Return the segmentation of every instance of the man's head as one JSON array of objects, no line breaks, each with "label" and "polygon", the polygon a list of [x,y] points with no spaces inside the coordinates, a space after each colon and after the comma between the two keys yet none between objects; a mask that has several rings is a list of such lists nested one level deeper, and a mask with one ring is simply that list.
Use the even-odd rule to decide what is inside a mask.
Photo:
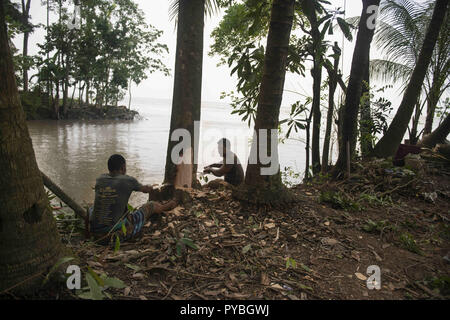
[{"label": "man's head", "polygon": [[218,149],[219,153],[222,157],[226,157],[227,152],[230,151],[231,144],[229,140],[225,138],[223,138],[218,141]]},{"label": "man's head", "polygon": [[118,174],[122,174],[125,175],[126,173],[126,161],[124,157],[118,154],[114,154],[109,158],[108,163],[108,168],[110,173]]}]

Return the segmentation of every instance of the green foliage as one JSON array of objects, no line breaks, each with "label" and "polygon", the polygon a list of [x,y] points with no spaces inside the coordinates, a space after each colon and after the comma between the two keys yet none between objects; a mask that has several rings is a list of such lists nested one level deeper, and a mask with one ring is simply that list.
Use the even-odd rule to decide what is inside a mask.
[{"label": "green foliage", "polygon": [[189,238],[184,235],[183,237],[179,239],[176,243],[176,254],[179,258],[180,257],[182,256],[183,248],[187,246],[195,250],[197,250],[199,249],[197,245],[193,242],[193,240]]},{"label": "green foliage", "polygon": [[381,206],[392,205],[392,198],[388,195],[384,197],[380,197],[375,194],[363,193],[361,194],[360,195],[360,202],[365,202],[370,204],[371,205],[379,205]]},{"label": "green foliage", "polygon": [[248,246],[247,244],[244,248],[243,246],[242,253],[245,254],[251,250],[252,246],[250,243]]},{"label": "green foliage", "polygon": [[297,268],[297,264],[296,260],[290,257],[288,257],[286,261],[286,269],[292,268],[295,269]]},{"label": "green foliage", "polygon": [[38,44],[40,51],[38,56],[23,57],[19,54],[14,55],[15,69],[19,73],[26,67],[27,69],[36,68],[39,72],[34,76],[37,80],[37,86],[40,90],[47,87],[48,81],[53,85],[52,94],[56,94],[57,87],[63,94],[63,103],[66,108],[70,88],[77,86],[81,90],[89,90],[88,95],[97,106],[102,106],[119,101],[133,82],[138,84],[156,70],[168,75],[170,72],[161,59],[168,51],[167,46],[157,41],[163,33],[147,23],[143,12],[133,0],[100,1],[82,1],[81,6],[81,28],[69,29],[68,24],[72,17],[73,3],[60,0],[49,0],[50,9],[58,16],[58,20],[48,27],[45,42]]},{"label": "green foliage", "polygon": [[426,280],[425,283],[427,285],[432,289],[435,290],[439,290],[439,291],[443,296],[447,296],[450,295],[450,277],[448,276],[441,276],[437,277],[431,277]]},{"label": "green foliage", "polygon": [[131,269],[137,272],[141,270],[142,268],[139,266],[131,264],[125,263],[125,267],[126,266]]},{"label": "green foliage", "polygon": [[[21,101],[21,104],[26,114],[28,120],[39,120],[42,118],[49,118],[51,114],[51,110],[47,108],[47,107],[43,105],[42,96],[37,90],[32,91],[18,93]],[[18,77],[18,84],[21,81]]]},{"label": "green foliage", "polygon": [[200,181],[205,181],[203,182],[208,183],[209,179],[207,176],[208,175],[200,174],[198,177]]},{"label": "green foliage", "polygon": [[[237,76],[238,80],[236,87],[236,92],[222,93],[222,98],[231,97],[232,113],[237,114],[250,126],[255,119],[259,93],[259,87],[262,82],[265,47],[265,40],[268,33],[272,0],[246,0],[240,3],[232,1],[227,3],[228,7],[222,20],[219,25],[212,33],[214,41],[209,54],[219,56],[222,64],[226,64],[232,69],[231,74]],[[317,29],[321,28],[319,36],[313,39],[316,34],[311,32],[311,16],[305,17],[305,3],[297,2],[294,19],[293,30],[300,29],[305,33],[300,38],[292,31],[288,53],[286,71],[305,77],[305,63],[309,55],[319,60],[320,64],[327,62],[326,53],[330,45],[324,40],[326,33],[331,30],[335,20],[346,37],[351,40],[351,25],[338,16],[344,14],[339,9],[329,13],[323,5],[331,5],[328,1],[321,0],[313,2],[312,12],[318,18],[314,21]],[[292,128],[299,129],[305,129],[306,116],[302,121],[296,119],[289,122],[290,127],[288,134]],[[299,106],[309,104],[305,102],[298,102],[291,117],[297,116],[304,111]]]},{"label": "green foliage", "polygon": [[119,236],[116,235],[115,238],[115,242],[114,253],[116,253],[120,250],[120,246],[121,244]]},{"label": "green foliage", "polygon": [[[208,55],[218,55],[221,59],[221,64],[226,64],[231,68],[231,75],[237,76],[238,82],[236,88],[238,92],[223,93],[221,98],[230,97],[232,101],[233,114],[237,114],[250,125],[255,120],[260,86],[262,79],[265,54],[264,40],[267,35],[270,19],[271,1],[247,0],[243,3],[235,4],[227,9],[224,17],[219,26],[212,33],[214,42]],[[304,75],[304,61],[306,57],[306,37],[298,38],[293,35],[291,37],[287,63],[287,71]]]},{"label": "green foliage", "polygon": [[342,193],[338,192],[330,191],[322,191],[320,194],[319,198],[319,202],[322,203],[326,203],[330,205],[335,209],[340,209],[352,211],[357,211],[361,210],[361,209],[360,205],[356,202],[352,200],[346,195]]},{"label": "green foliage", "polygon": [[289,138],[293,128],[296,134],[300,130],[304,130],[308,127],[309,123],[309,119],[307,114],[308,106],[312,101],[311,97],[307,97],[304,103],[301,103],[301,101],[298,101],[291,106],[290,118],[284,119],[279,122],[280,125],[287,124],[288,130],[286,134],[286,138]]},{"label": "green foliage", "polygon": [[87,287],[82,288],[81,290],[77,291],[77,296],[82,299],[93,300],[104,300],[107,296],[110,300],[112,298],[110,294],[106,292],[109,288],[122,289],[126,287],[123,281],[117,278],[109,277],[105,274],[99,275],[94,271],[88,267],[88,271],[86,274],[85,279],[87,283]]},{"label": "green foliage", "polygon": [[[379,15],[380,25],[377,29],[375,38],[377,47],[385,54],[385,58],[371,61],[370,66],[371,78],[376,79],[397,81],[401,80],[404,86],[408,83],[418,58],[423,41],[434,10],[435,1],[429,0],[420,2],[412,0],[388,0],[382,1]],[[450,69],[450,43],[449,38],[450,32],[449,14],[444,22],[432,56],[432,60],[428,69],[422,90],[427,99],[433,90],[440,97],[449,86],[448,81],[448,76]]]},{"label": "green foliage", "polygon": [[417,254],[422,255],[422,252],[416,241],[411,234],[407,233],[402,233],[399,238],[401,246],[407,250]]},{"label": "green foliage", "polygon": [[133,205],[127,204],[127,206],[128,212],[132,213],[133,212],[137,209],[132,206]]},{"label": "green foliage", "polygon": [[33,32],[37,26],[32,24],[30,21],[26,21],[23,17],[22,10],[20,7],[19,3],[11,1],[4,1],[5,11],[5,17],[8,29],[8,34],[10,38],[13,38],[19,34],[24,33],[25,31],[29,32]]},{"label": "green foliage", "polygon": [[44,279],[42,285],[43,283],[43,285],[47,283],[51,275],[62,265],[75,259],[74,257],[61,257],[56,263],[50,270],[49,272]]},{"label": "green foliage", "polygon": [[283,171],[281,172],[281,176],[283,184],[290,188],[291,187],[293,187],[296,183],[300,183],[301,176],[299,172],[294,171],[292,167],[285,167]]},{"label": "green foliage", "polygon": [[[387,85],[380,88],[373,87],[361,97],[360,104],[362,106],[370,103],[370,115],[369,119],[365,119],[362,115],[364,108],[360,107],[360,127],[367,127],[367,132],[360,136],[361,142],[365,142],[374,145],[378,138],[386,132],[388,128],[388,122],[389,116],[393,109],[391,101],[390,101],[382,95],[386,89],[392,88],[392,85]],[[367,86],[367,83],[363,84]]]},{"label": "green foliage", "polygon": [[384,232],[389,230],[391,231],[396,230],[396,227],[385,220],[379,221],[373,221],[370,219],[368,219],[363,227],[364,231],[369,233],[380,234]]},{"label": "green foliage", "polygon": [[440,105],[436,106],[436,116],[441,119],[441,122],[449,114],[450,108],[450,98],[447,97],[443,103],[443,104],[441,107]]}]

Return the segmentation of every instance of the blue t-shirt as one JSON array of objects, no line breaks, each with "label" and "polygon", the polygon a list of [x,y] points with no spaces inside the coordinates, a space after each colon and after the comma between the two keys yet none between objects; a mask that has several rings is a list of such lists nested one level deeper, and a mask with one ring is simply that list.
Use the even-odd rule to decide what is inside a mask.
[{"label": "blue t-shirt", "polygon": [[105,233],[109,231],[128,210],[128,201],[132,192],[140,190],[142,186],[136,179],[127,175],[120,175],[112,176],[109,174],[103,174],[96,180],[95,193],[95,199],[93,212],[93,216],[91,220],[91,232],[96,233]]}]

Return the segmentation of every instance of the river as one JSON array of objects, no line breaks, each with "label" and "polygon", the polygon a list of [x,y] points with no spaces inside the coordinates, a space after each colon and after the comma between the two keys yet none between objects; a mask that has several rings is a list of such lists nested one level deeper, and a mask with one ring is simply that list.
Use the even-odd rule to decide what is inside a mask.
[{"label": "river", "polygon": [[[134,176],[143,184],[157,184],[162,182],[163,178],[170,122],[171,100],[164,100],[135,98],[132,107],[140,113],[143,119],[132,121],[29,121],[28,125],[39,167],[67,193],[82,204],[93,203],[95,179],[101,174],[107,172],[107,161],[110,155],[117,153],[121,154],[127,159],[127,174]],[[199,171],[206,165],[220,160],[216,142],[220,137],[226,137],[232,142],[232,150],[236,152],[245,169],[250,147],[251,129],[236,115],[231,115],[231,107],[221,103],[202,103],[202,119],[200,129],[199,160]],[[304,172],[305,152],[305,145],[297,140],[286,140],[279,148],[280,162],[281,168],[289,167],[298,172]],[[134,193],[129,201],[133,205],[138,205],[146,199],[142,194]],[[287,109],[283,107],[283,112],[286,116]]]}]

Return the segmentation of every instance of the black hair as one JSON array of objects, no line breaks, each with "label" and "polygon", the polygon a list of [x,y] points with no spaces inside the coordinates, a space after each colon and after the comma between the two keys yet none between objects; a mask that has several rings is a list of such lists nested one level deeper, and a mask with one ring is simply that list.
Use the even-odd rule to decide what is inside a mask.
[{"label": "black hair", "polygon": [[231,146],[231,144],[229,140],[225,138],[223,138],[218,141],[219,146],[220,145],[221,145],[227,149],[225,150],[229,150]]},{"label": "black hair", "polygon": [[122,156],[118,154],[115,154],[111,156],[108,161],[108,168],[110,172],[119,171],[126,162],[125,158]]}]

